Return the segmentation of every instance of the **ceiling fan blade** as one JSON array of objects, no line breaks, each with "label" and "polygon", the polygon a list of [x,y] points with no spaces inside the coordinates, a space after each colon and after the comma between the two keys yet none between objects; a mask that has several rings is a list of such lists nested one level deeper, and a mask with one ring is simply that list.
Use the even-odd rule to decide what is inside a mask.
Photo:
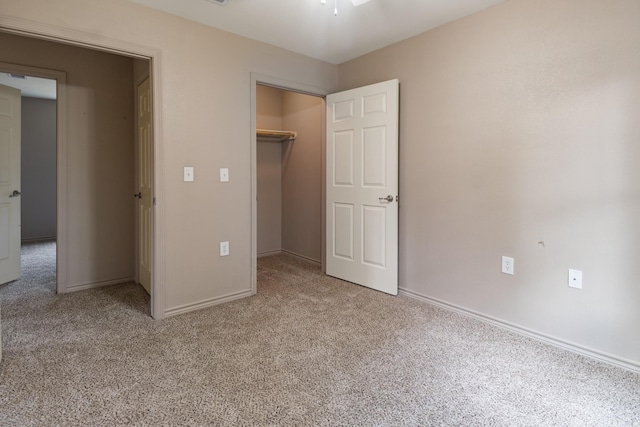
[{"label": "ceiling fan blade", "polygon": [[369,0],[351,0],[351,1],[354,6],[358,6],[368,2]]}]

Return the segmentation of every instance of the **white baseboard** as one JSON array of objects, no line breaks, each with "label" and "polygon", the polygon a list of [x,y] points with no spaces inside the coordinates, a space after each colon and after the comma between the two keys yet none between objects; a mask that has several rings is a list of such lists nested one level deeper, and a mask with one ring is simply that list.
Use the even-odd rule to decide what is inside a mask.
[{"label": "white baseboard", "polygon": [[253,294],[250,289],[245,291],[243,291],[222,296],[203,300],[197,302],[184,305],[168,309],[164,313],[165,317],[169,317],[217,305],[246,297],[252,296]]},{"label": "white baseboard", "polygon": [[134,277],[124,277],[120,278],[111,280],[96,282],[86,283],[82,284],[68,285],[64,291],[64,293],[74,292],[84,290],[97,288],[112,285],[125,283],[130,282],[134,282]]},{"label": "white baseboard", "polygon": [[288,250],[282,249],[282,253],[298,258],[305,261],[315,263],[313,264],[321,265],[321,261],[293,252]]},{"label": "white baseboard", "polygon": [[21,243],[42,243],[47,242],[56,241],[56,236],[44,236],[46,237],[41,237],[25,238],[21,240]]},{"label": "white baseboard", "polygon": [[496,318],[462,307],[406,289],[400,288],[399,291],[400,295],[425,302],[442,308],[447,310],[456,312],[482,321],[536,340],[548,344],[603,362],[640,374],[640,364],[630,360],[618,357],[551,336]]},{"label": "white baseboard", "polygon": [[262,252],[257,254],[257,258],[279,255],[282,253],[282,250],[276,250],[272,251]]},{"label": "white baseboard", "polygon": [[264,252],[257,254],[257,258],[286,254],[305,261],[315,263],[313,264],[321,265],[321,261],[316,259],[305,256],[289,250],[283,249],[272,251]]}]

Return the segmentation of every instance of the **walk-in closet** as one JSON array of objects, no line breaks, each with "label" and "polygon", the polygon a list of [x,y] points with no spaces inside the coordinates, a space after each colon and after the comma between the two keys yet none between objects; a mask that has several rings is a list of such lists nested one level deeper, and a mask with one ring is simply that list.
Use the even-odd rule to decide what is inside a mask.
[{"label": "walk-in closet", "polygon": [[323,117],[325,105],[323,98],[261,85],[256,86],[257,172],[257,257],[286,253],[320,263],[322,250],[322,209],[323,150],[322,143],[324,122]]}]

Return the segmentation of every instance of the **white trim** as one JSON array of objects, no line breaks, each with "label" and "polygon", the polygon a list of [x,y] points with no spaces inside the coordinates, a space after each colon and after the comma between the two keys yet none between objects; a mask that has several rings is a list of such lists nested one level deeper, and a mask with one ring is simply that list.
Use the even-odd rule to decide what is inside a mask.
[{"label": "white trim", "polygon": [[[313,96],[321,97],[323,98],[332,92],[327,89],[303,83],[291,81],[268,75],[252,72],[251,75],[253,93],[255,94],[255,85],[258,84],[262,85]],[[255,122],[254,120],[253,125],[255,131]],[[253,111],[255,117],[255,108]]]},{"label": "white trim", "polygon": [[80,291],[90,289],[100,288],[101,287],[113,285],[127,283],[134,283],[134,277],[124,277],[121,278],[103,281],[72,285],[68,285],[66,289],[67,293]]},{"label": "white trim", "polygon": [[[250,154],[251,192],[250,201],[251,223],[250,261],[251,265],[251,295],[256,294],[257,290],[257,175],[257,160],[256,113],[256,85],[263,85],[323,98],[332,92],[328,89],[302,83],[289,81],[275,77],[253,72],[250,75],[250,92],[251,96],[250,107],[250,127],[251,131],[250,142]],[[323,231],[322,248],[322,252],[324,252],[324,213],[322,217],[323,222],[322,227]],[[323,159],[324,157],[324,149],[325,133],[323,125],[322,137],[323,145]],[[324,175],[322,191],[324,207]],[[324,159],[323,161],[323,171],[324,169]],[[324,264],[322,266],[324,272]]]},{"label": "white trim", "polygon": [[295,252],[283,249],[282,248],[282,253],[286,254],[304,261],[312,263],[317,265],[320,266],[322,265],[322,261],[299,254]]},{"label": "white trim", "polygon": [[[152,317],[159,319],[164,317],[165,291],[164,213],[162,202],[164,194],[164,171],[162,159],[162,121],[161,60],[161,53],[159,49],[101,35],[5,15],[0,15],[0,30],[8,33],[37,38],[137,58],[150,60],[150,76],[152,85],[153,107],[154,160],[154,217],[152,233],[152,245],[151,310]],[[58,222],[58,255],[66,258],[65,238],[67,231],[67,224]],[[66,265],[59,265],[58,273],[58,281],[66,283]],[[66,160],[66,151],[58,148],[58,159]],[[66,163],[62,169],[65,175],[62,179],[59,174],[58,179],[66,184]],[[66,207],[66,200],[59,195],[58,203]],[[66,221],[66,218],[59,217],[57,221]],[[66,121],[62,131],[66,133]],[[58,101],[65,91],[58,95]],[[64,239],[62,245],[60,239]]]},{"label": "white trim", "polygon": [[257,254],[257,258],[261,258],[265,257],[274,256],[282,254],[282,250],[274,250],[272,251],[262,252]]},{"label": "white trim", "polygon": [[30,243],[51,242],[55,242],[56,240],[56,236],[43,236],[39,237],[36,237],[20,239],[23,244],[26,243]]},{"label": "white trim", "polygon": [[281,250],[276,250],[258,253],[256,258],[261,258],[280,255],[285,254],[299,259],[304,261],[313,263],[319,266],[322,266],[322,261],[299,254],[295,252],[284,249],[279,249]]},{"label": "white trim", "polygon": [[400,287],[400,295],[434,305],[450,311],[456,312],[466,316],[474,318],[484,322],[536,340],[595,360],[613,365],[633,372],[640,373],[640,364],[630,360],[622,358],[555,337],[542,333],[490,316],[475,311],[412,291]]},{"label": "white trim", "polygon": [[168,317],[190,312],[201,309],[221,304],[251,296],[254,293],[250,290],[247,290],[233,293],[218,297],[202,300],[198,302],[186,304],[169,309],[165,311],[164,316]]},{"label": "white trim", "polygon": [[157,50],[147,46],[141,45],[127,41],[113,38],[102,35],[44,23],[26,19],[0,14],[0,29],[5,32],[18,35],[81,47],[131,57],[143,59],[149,59],[152,55],[148,54],[150,49]]}]

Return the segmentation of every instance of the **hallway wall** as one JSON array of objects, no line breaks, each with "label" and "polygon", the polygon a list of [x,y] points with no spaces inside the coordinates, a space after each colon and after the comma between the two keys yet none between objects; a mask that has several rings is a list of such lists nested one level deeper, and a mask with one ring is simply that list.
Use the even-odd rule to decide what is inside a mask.
[{"label": "hallway wall", "polygon": [[56,100],[26,97],[22,96],[21,157],[21,241],[45,240],[55,239],[57,230],[56,221]]},{"label": "hallway wall", "polygon": [[295,141],[282,143],[282,246],[284,250],[318,262],[322,260],[322,251],[324,237],[322,233],[323,206],[322,201],[323,154],[322,147],[324,120],[324,102],[322,98],[289,91],[284,91],[283,96],[283,129],[296,131],[298,135]]},{"label": "hallway wall", "polygon": [[[257,171],[257,252],[258,256],[279,253],[282,249],[282,167],[281,163],[282,151],[282,142],[263,138],[258,138],[256,147],[257,155],[256,163]],[[282,123],[282,113],[283,91],[279,89],[260,85],[256,85],[256,129],[283,130]]]}]

